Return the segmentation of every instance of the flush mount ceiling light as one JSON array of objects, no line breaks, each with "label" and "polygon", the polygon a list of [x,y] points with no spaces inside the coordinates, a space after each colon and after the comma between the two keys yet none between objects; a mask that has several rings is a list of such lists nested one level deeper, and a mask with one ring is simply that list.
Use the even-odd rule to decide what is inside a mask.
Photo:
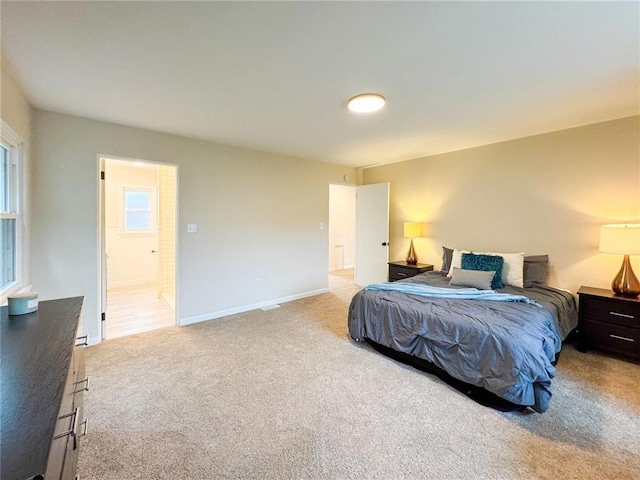
[{"label": "flush mount ceiling light", "polygon": [[353,97],[347,103],[349,110],[355,113],[368,113],[375,112],[383,108],[387,100],[382,95],[371,93],[367,93],[365,94],[360,94]]}]

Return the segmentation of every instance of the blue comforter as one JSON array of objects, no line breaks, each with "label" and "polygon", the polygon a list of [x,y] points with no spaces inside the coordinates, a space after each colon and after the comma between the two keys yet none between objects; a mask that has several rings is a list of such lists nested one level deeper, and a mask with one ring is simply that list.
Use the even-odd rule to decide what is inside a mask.
[{"label": "blue comforter", "polygon": [[[515,404],[528,406],[541,413],[548,409],[552,393],[552,381],[555,375],[554,361],[562,346],[562,340],[578,324],[574,297],[569,293],[548,287],[538,287],[523,289],[508,287],[498,292],[530,298],[531,302],[505,302],[482,299],[441,298],[389,290],[363,290],[354,296],[350,304],[348,321],[350,334],[356,340],[366,338],[393,349],[429,361],[459,380],[481,387]],[[428,272],[409,279],[405,282],[448,288],[448,279],[437,272]]]},{"label": "blue comforter", "polygon": [[463,288],[455,289],[443,287],[439,287],[415,283],[403,282],[400,281],[396,282],[387,282],[368,285],[364,290],[389,291],[393,291],[408,294],[430,297],[456,299],[479,300],[506,302],[520,302],[532,304],[536,304],[535,301],[523,295],[516,295],[505,293],[500,293],[493,290],[480,290],[476,288]]}]

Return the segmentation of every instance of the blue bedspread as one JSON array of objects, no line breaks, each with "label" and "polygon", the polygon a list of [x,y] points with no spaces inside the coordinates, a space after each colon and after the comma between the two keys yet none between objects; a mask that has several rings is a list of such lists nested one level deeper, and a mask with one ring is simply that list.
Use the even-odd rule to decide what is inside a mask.
[{"label": "blue bedspread", "polygon": [[[348,321],[350,334],[355,339],[367,338],[377,343],[431,362],[455,378],[483,388],[515,404],[529,406],[539,413],[547,411],[552,394],[552,381],[555,375],[554,361],[562,346],[562,341],[577,324],[575,301],[572,294],[548,287],[537,287],[524,289],[512,288],[499,289],[499,293],[525,297],[530,301],[499,301],[483,299],[471,299],[442,298],[402,292],[394,289],[406,290],[406,285],[390,288],[361,290],[351,301]],[[437,272],[427,272],[400,283],[460,289],[448,286],[448,280]],[[415,286],[416,291],[425,289]]]},{"label": "blue bedspread", "polygon": [[523,295],[516,295],[505,293],[500,293],[493,290],[481,290],[474,288],[460,288],[456,289],[426,285],[417,283],[401,282],[385,282],[368,285],[364,290],[391,291],[428,297],[457,299],[494,301],[505,302],[519,302],[533,304],[538,304],[535,301]]}]

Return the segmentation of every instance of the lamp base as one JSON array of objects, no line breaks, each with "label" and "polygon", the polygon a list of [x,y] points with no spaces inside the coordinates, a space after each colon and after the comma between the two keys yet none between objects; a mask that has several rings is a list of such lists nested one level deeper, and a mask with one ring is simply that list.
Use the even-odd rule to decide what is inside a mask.
[{"label": "lamp base", "polygon": [[640,283],[634,273],[629,259],[629,255],[625,255],[621,268],[611,284],[612,289],[616,295],[633,298],[640,295]]},{"label": "lamp base", "polygon": [[408,253],[406,257],[406,263],[409,265],[417,265],[418,259],[413,244],[413,239],[411,239],[410,243],[410,247]]}]

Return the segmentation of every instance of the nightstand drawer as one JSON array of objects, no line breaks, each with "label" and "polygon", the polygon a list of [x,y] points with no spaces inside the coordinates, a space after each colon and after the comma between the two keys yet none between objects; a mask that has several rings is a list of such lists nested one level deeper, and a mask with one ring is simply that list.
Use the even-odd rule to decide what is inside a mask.
[{"label": "nightstand drawer", "polygon": [[594,321],[587,319],[585,322],[585,334],[590,343],[597,345],[602,348],[618,353],[631,355],[636,357],[640,357],[640,330],[627,327]]},{"label": "nightstand drawer", "polygon": [[585,319],[595,319],[600,321],[622,326],[640,328],[640,310],[637,304],[619,302],[612,300],[585,296],[580,299],[580,308],[584,310],[582,314]]},{"label": "nightstand drawer", "polygon": [[390,281],[395,281],[404,279],[412,277],[416,275],[416,269],[400,267],[398,266],[393,266],[389,272],[389,277]]},{"label": "nightstand drawer", "polygon": [[433,270],[433,265],[427,264],[422,264],[410,265],[405,262],[401,262],[389,262],[389,281],[393,282],[394,281],[403,280],[414,276],[418,274]]}]

